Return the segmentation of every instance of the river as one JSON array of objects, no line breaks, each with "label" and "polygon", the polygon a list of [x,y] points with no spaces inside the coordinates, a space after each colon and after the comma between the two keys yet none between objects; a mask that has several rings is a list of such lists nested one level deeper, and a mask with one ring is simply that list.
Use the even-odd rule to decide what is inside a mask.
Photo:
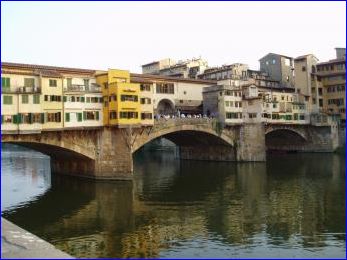
[{"label": "river", "polygon": [[302,154],[268,155],[267,163],[250,163],[183,161],[177,159],[174,152],[168,150],[156,151],[143,149],[134,156],[134,182],[95,182],[90,180],[50,174],[50,158],[37,152],[16,146],[5,145],[2,150],[1,163],[1,202],[2,216],[53,244],[60,249],[76,257],[91,258],[109,257],[118,258],[301,258],[346,258],[345,212],[345,156],[336,154]]}]

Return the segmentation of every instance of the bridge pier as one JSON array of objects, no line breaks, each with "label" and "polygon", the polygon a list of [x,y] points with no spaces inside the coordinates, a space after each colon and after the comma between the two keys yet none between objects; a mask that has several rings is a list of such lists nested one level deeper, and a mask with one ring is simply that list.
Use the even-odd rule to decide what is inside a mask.
[{"label": "bridge pier", "polygon": [[265,138],[265,134],[264,125],[260,123],[244,123],[240,128],[238,133],[238,137],[236,143],[236,161],[266,161],[266,153]]},{"label": "bridge pier", "polygon": [[100,179],[130,180],[132,179],[133,171],[133,163],[131,147],[128,137],[122,129],[108,127],[104,127],[99,133],[96,143],[95,167],[94,174],[95,178]]}]

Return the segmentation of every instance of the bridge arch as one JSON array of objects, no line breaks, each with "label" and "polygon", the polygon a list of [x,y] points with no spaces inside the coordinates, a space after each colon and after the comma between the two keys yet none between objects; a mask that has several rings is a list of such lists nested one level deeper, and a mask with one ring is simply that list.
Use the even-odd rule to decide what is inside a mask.
[{"label": "bridge arch", "polygon": [[265,143],[267,150],[274,150],[293,151],[297,151],[302,150],[307,143],[308,142],[308,138],[305,131],[300,130],[287,127],[279,127],[277,128],[270,128],[265,131]]},{"label": "bridge arch", "polygon": [[183,146],[206,145],[217,145],[234,146],[234,142],[233,138],[229,136],[224,133],[219,134],[211,128],[207,128],[199,127],[192,125],[186,125],[182,126],[176,126],[165,129],[159,131],[155,131],[144,138],[139,138],[134,144],[132,148],[132,153],[134,153],[146,144],[158,138],[162,137],[166,138],[174,143],[179,146]]}]

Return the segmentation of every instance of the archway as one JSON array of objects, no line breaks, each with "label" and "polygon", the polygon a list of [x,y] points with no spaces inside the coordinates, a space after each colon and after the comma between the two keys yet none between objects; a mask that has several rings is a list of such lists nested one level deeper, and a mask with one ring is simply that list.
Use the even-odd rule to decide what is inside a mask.
[{"label": "archway", "polygon": [[132,151],[135,153],[141,148],[150,143],[160,138],[164,138],[174,143],[178,147],[179,159],[196,160],[226,161],[236,161],[236,151],[232,140],[223,135],[219,136],[211,131],[192,130],[172,129],[173,130],[160,134],[155,134],[144,141],[137,143],[135,149]]},{"label": "archway", "polygon": [[267,150],[271,152],[276,151],[290,152],[294,152],[303,150],[305,145],[307,142],[306,138],[301,134],[295,131],[288,129],[276,129],[266,133],[265,138],[265,142]]},{"label": "archway", "polygon": [[160,100],[157,106],[157,114],[168,115],[176,114],[175,113],[175,106],[172,101],[171,101],[168,99],[163,99],[161,100]]}]

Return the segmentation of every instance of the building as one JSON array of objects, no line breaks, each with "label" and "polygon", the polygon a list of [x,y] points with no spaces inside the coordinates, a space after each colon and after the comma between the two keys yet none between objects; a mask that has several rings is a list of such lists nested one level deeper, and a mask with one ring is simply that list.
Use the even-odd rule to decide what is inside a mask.
[{"label": "building", "polygon": [[208,62],[200,58],[194,58],[190,60],[188,60],[175,62],[174,60],[170,59],[165,59],[158,61],[153,62],[143,65],[142,66],[142,73],[147,74],[167,76],[182,78],[196,78],[208,68]]},{"label": "building", "polygon": [[[178,113],[191,114],[198,114],[203,112],[202,101],[203,101],[202,92],[203,88],[207,86],[216,85],[216,81],[194,79],[178,78],[166,76],[143,74],[137,74],[131,73],[131,82],[143,84],[147,84],[151,87],[147,87],[147,89],[151,89],[153,96],[152,100],[153,106],[153,114],[170,115],[177,115]],[[144,95],[146,91],[141,91],[139,95]]]},{"label": "building", "polygon": [[176,64],[176,63],[177,62],[172,59],[168,58],[157,61],[154,61],[147,64],[142,65],[142,73],[145,74],[159,75],[160,74],[160,70],[167,68]]},{"label": "building", "polygon": [[214,67],[206,69],[203,74],[197,76],[201,79],[210,80],[215,80],[220,81],[218,80],[233,79],[242,79],[246,78],[247,75],[248,65],[240,63],[233,63],[235,64],[228,65],[224,65],[220,67]]},{"label": "building", "polygon": [[94,71],[90,70],[49,66],[12,63],[2,62],[2,91],[1,95],[2,121],[2,131],[5,132],[11,131],[23,133],[38,133],[44,130],[50,130],[65,129],[77,127],[98,127],[102,126],[102,116],[101,89],[95,83]]},{"label": "building", "polygon": [[326,62],[321,62],[316,65],[316,78],[317,82],[316,85],[318,88],[318,93],[321,98],[319,104],[321,111],[339,119],[339,120],[344,126],[346,118],[346,93],[345,89],[346,85],[346,71],[345,62],[346,64],[345,54],[343,55],[343,49],[345,53],[345,48],[341,48],[336,48],[336,58]]},{"label": "building", "polygon": [[290,88],[273,88],[258,86],[254,84],[244,84],[239,87],[224,85],[220,85],[204,88],[203,95],[204,100],[203,107],[204,113],[218,119],[223,124],[230,124],[253,123],[257,122],[270,123],[293,124],[309,124],[310,118],[308,107],[308,97],[302,94],[296,93]]},{"label": "building", "polygon": [[63,87],[64,117],[64,128],[87,127],[97,127],[103,125],[103,100],[101,90],[101,86],[97,85],[94,75],[94,71],[81,71],[77,72],[64,73]]},{"label": "building", "polygon": [[235,87],[228,85],[216,85],[218,86],[205,87],[203,90],[203,113],[208,116],[216,118],[221,122],[227,124],[242,123],[242,92],[240,87]]},{"label": "building", "polygon": [[312,54],[303,55],[298,57],[294,59],[295,84],[295,88],[297,92],[310,97],[309,104],[311,104],[310,111],[319,112],[319,105],[322,105],[323,100],[322,99],[322,89],[317,86],[315,77],[316,67],[317,62],[318,64],[318,59]]},{"label": "building", "polygon": [[110,69],[106,72],[96,72],[96,81],[98,85],[102,86],[103,104],[103,124],[106,126],[116,126],[120,127],[135,126],[141,126],[141,110],[139,96],[140,98],[140,85],[137,83],[130,83],[130,71],[114,69]]},{"label": "building", "polygon": [[269,75],[270,79],[280,82],[281,86],[286,87],[294,87],[294,69],[293,58],[288,56],[276,54],[274,53],[270,53],[263,57],[259,60],[260,64],[260,71],[265,73]]}]

